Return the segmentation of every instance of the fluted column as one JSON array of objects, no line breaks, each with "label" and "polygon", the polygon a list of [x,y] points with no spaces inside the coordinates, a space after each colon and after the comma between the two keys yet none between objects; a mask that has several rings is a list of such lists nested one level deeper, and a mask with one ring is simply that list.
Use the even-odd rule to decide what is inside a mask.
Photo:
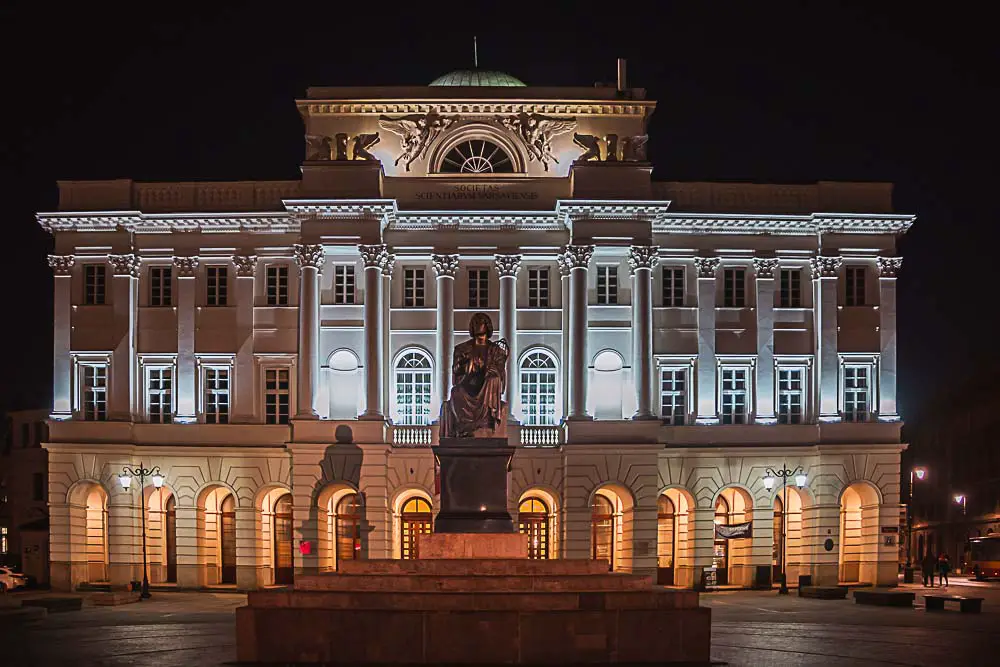
[{"label": "fluted column", "polygon": [[382,323],[382,345],[380,361],[379,365],[382,373],[381,377],[383,416],[391,402],[389,394],[391,383],[387,381],[388,374],[392,372],[390,367],[391,361],[390,335],[391,329],[391,278],[395,261],[395,255],[387,253],[381,266],[382,286],[380,303]]},{"label": "fluted column", "polygon": [[506,339],[509,349],[507,371],[508,382],[504,399],[508,405],[508,417],[513,420],[515,413],[520,411],[517,359],[519,354],[517,343],[517,330],[516,277],[521,261],[521,255],[496,255],[495,264],[500,283],[499,300],[500,317],[499,322],[499,333],[501,338]]},{"label": "fluted column", "polygon": [[382,401],[382,307],[381,298],[382,268],[387,256],[386,246],[382,244],[375,245],[360,245],[359,249],[364,265],[365,290],[363,311],[365,336],[366,406],[361,418],[371,420],[384,420]]},{"label": "fluted column", "polygon": [[196,277],[199,262],[198,257],[184,256],[173,259],[177,283],[177,374],[175,385],[176,414],[174,420],[178,423],[194,423],[197,419],[197,371],[195,351],[195,334],[196,330],[195,311]]},{"label": "fluted column", "polygon": [[72,272],[75,262],[74,255],[48,255],[48,263],[54,274],[54,333],[53,356],[53,401],[51,418],[56,419],[69,419],[72,415],[72,361],[71,357],[72,299]]},{"label": "fluted column", "polygon": [[136,377],[137,373],[135,352],[138,281],[140,270],[140,261],[135,254],[109,255],[109,262],[113,270],[112,287],[112,312],[115,341],[112,351],[110,393],[108,405],[108,419],[113,420],[131,420],[134,412],[134,402],[138,393]]},{"label": "fluted column", "polygon": [[557,258],[558,269],[560,277],[561,328],[560,385],[564,395],[560,409],[563,415],[567,415],[569,396],[568,388],[570,383],[569,360],[569,283],[570,271],[561,253]]},{"label": "fluted column", "polygon": [[771,258],[753,258],[755,276],[756,302],[757,350],[756,377],[755,387],[756,393],[756,422],[765,424],[776,423],[774,398],[775,394],[774,333],[774,273],[778,266],[778,260]]},{"label": "fluted column", "polygon": [[878,257],[880,299],[879,303],[880,325],[880,351],[878,392],[879,402],[878,411],[879,419],[885,421],[895,421],[899,419],[897,403],[896,300],[896,277],[902,263],[902,257]]},{"label": "fluted column", "polygon": [[838,299],[837,280],[842,261],[842,257],[817,257],[810,260],[813,280],[817,368],[818,414],[820,421],[839,421],[838,394],[838,317],[837,305]]},{"label": "fluted column", "polygon": [[323,246],[316,244],[294,244],[295,261],[300,266],[300,283],[298,343],[297,419],[316,419],[318,415],[314,404],[317,394],[319,375],[319,346],[320,302],[319,279],[324,259]]},{"label": "fluted column", "polygon": [[587,383],[589,366],[587,356],[588,318],[588,267],[595,248],[591,245],[567,245],[562,255],[563,261],[570,271],[569,328],[569,371],[570,375],[569,390],[570,398],[568,420],[583,420],[592,418],[586,413],[587,397]]},{"label": "fluted column", "polygon": [[718,424],[716,393],[717,372],[716,363],[716,274],[721,260],[716,257],[699,257],[694,260],[698,275],[697,283],[698,313],[697,403],[696,422],[702,424]]},{"label": "fluted column", "polygon": [[436,349],[437,373],[435,385],[435,393],[438,407],[449,398],[451,385],[452,359],[454,344],[454,280],[459,267],[459,254],[434,254],[432,260],[436,276],[436,306],[437,342]]},{"label": "fluted column", "polygon": [[234,403],[232,409],[233,423],[249,423],[253,421],[254,413],[254,338],[253,323],[254,301],[254,282],[257,260],[256,255],[235,255],[232,259],[236,277],[235,301],[237,342],[234,374],[229,381]]},{"label": "fluted column", "polygon": [[652,270],[658,261],[658,248],[654,246],[631,246],[629,253],[629,260],[633,281],[632,312],[633,346],[633,369],[637,409],[633,419],[655,419],[652,409],[653,382],[652,309]]}]

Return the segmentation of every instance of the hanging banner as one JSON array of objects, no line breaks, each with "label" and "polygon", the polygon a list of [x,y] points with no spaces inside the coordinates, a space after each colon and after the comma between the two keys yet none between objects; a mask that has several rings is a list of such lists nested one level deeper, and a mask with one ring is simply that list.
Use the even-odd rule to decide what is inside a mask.
[{"label": "hanging banner", "polygon": [[715,528],[716,537],[724,539],[739,539],[752,537],[752,522],[728,525],[716,525]]}]

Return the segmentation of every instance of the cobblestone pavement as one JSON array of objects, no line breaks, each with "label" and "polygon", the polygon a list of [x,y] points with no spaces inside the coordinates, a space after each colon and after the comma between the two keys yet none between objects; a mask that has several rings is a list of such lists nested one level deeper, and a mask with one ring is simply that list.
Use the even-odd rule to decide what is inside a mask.
[{"label": "cobblestone pavement", "polygon": [[[1000,583],[979,584],[955,579],[944,592],[985,597],[984,610],[981,615],[961,614],[956,610],[928,614],[922,607],[923,586],[903,586],[918,593],[917,605],[910,609],[861,606],[851,600],[833,601],[800,599],[794,594],[779,597],[775,592],[739,591],[704,594],[701,602],[713,609],[713,659],[735,666],[816,666],[905,665],[930,666],[995,664],[995,644],[1000,618]],[[0,665],[7,667],[65,665],[76,667],[102,666],[217,667],[235,661],[233,609],[246,603],[241,594],[156,592],[149,601],[115,607],[85,607],[82,611],[52,614],[41,620],[21,627],[0,627]]]}]

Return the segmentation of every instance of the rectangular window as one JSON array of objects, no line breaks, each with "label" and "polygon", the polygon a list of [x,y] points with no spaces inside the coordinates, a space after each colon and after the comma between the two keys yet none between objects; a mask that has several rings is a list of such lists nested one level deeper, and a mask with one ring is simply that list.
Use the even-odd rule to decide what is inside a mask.
[{"label": "rectangular window", "polygon": [[845,297],[845,306],[862,306],[866,305],[865,293],[866,289],[865,281],[866,273],[865,267],[857,266],[846,266]]},{"label": "rectangular window", "polygon": [[172,412],[172,367],[151,367],[147,369],[147,415],[149,423],[170,423]]},{"label": "rectangular window", "polygon": [[106,266],[102,264],[86,264],[84,267],[84,305],[102,305],[106,303]]},{"label": "rectangular window", "polygon": [[155,266],[150,268],[149,272],[150,282],[150,292],[149,305],[157,307],[168,306],[172,306],[172,268],[164,266]]},{"label": "rectangular window", "polygon": [[8,528],[4,526],[0,528],[0,554],[8,554]]},{"label": "rectangular window", "polygon": [[746,307],[746,297],[745,270],[740,268],[728,268],[724,270],[724,298],[723,303],[724,307],[728,307],[741,308]]},{"label": "rectangular window", "polygon": [[528,270],[528,304],[530,308],[549,308],[549,269],[545,268],[533,268]]},{"label": "rectangular window", "polygon": [[44,501],[44,473],[33,473],[33,492],[32,497],[34,501]]},{"label": "rectangular window", "polygon": [[355,265],[335,265],[334,270],[334,304],[355,304]]},{"label": "rectangular window", "polygon": [[228,267],[222,266],[209,266],[206,271],[207,287],[207,306],[228,306]]},{"label": "rectangular window", "polygon": [[686,371],[682,369],[661,369],[661,416],[665,423],[671,425],[684,425],[687,412],[687,392]]},{"label": "rectangular window", "polygon": [[212,424],[228,424],[229,420],[230,392],[229,374],[231,370],[227,367],[206,367],[204,371],[204,413],[205,423]]},{"label": "rectangular window", "polygon": [[747,424],[749,395],[748,386],[748,370],[744,368],[723,368],[721,372],[722,376],[722,393],[721,420],[723,424]]},{"label": "rectangular window", "polygon": [[108,369],[106,365],[89,364],[80,366],[82,377],[82,397],[81,406],[84,420],[102,421],[107,419],[107,375]]},{"label": "rectangular window", "polygon": [[424,270],[420,268],[404,268],[404,282],[403,307],[422,308],[425,304],[425,287]]},{"label": "rectangular window", "polygon": [[288,291],[288,266],[266,266],[266,304],[269,306],[285,306],[289,305]]},{"label": "rectangular window", "polygon": [[802,273],[800,269],[780,269],[779,307],[786,308],[797,308],[802,307],[802,294],[801,279]]},{"label": "rectangular window", "polygon": [[489,269],[469,269],[468,273],[469,281],[469,308],[488,308]]},{"label": "rectangular window", "polygon": [[684,307],[684,268],[680,267],[662,267],[662,285],[663,307]]},{"label": "rectangular window", "polygon": [[597,303],[604,305],[612,305],[618,303],[618,285],[617,266],[602,265],[597,267]]},{"label": "rectangular window", "polygon": [[805,369],[797,368],[795,369],[779,369],[778,376],[778,423],[783,424],[800,424],[803,420],[803,409]]},{"label": "rectangular window", "polygon": [[265,370],[265,424],[288,424],[290,413],[290,389],[289,370],[285,368],[275,368]]},{"label": "rectangular window", "polygon": [[843,420],[849,422],[863,422],[868,421],[870,414],[870,407],[871,393],[870,389],[871,375],[871,365],[849,365],[844,367],[844,392],[843,401],[844,407]]}]

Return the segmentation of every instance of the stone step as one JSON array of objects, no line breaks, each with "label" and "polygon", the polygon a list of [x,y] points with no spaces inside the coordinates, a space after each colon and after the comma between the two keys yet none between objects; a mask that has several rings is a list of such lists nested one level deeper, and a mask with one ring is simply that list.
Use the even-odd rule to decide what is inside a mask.
[{"label": "stone step", "polygon": [[499,575],[503,576],[534,575],[559,575],[608,574],[608,567],[605,561],[585,559],[564,559],[538,560],[513,558],[515,559],[457,559],[409,560],[392,559],[348,560],[340,561],[339,572],[343,574],[390,575],[437,575],[470,576]]},{"label": "stone step", "polygon": [[607,592],[478,592],[474,593],[440,592],[320,591],[252,591],[248,593],[248,605],[253,608],[336,609],[348,609],[378,611],[513,611],[522,612],[545,611],[584,611],[658,609],[685,609],[698,607],[698,593],[691,591],[680,591],[657,589]]},{"label": "stone step", "polygon": [[138,602],[140,599],[140,595],[139,591],[116,590],[115,591],[94,593],[90,595],[90,600],[92,604],[99,606],[114,606]]},{"label": "stone step", "polygon": [[652,584],[651,578],[646,576],[617,574],[549,575],[414,575],[390,575],[332,574],[302,575],[295,578],[295,590],[415,592],[461,592],[470,593],[494,591],[503,592],[537,591],[544,592],[578,592],[638,590],[649,589]]},{"label": "stone step", "polygon": [[52,613],[70,611],[78,611],[82,609],[83,603],[83,596],[42,596],[34,598],[25,598],[21,600],[24,607],[40,607],[46,609],[48,613]]}]

